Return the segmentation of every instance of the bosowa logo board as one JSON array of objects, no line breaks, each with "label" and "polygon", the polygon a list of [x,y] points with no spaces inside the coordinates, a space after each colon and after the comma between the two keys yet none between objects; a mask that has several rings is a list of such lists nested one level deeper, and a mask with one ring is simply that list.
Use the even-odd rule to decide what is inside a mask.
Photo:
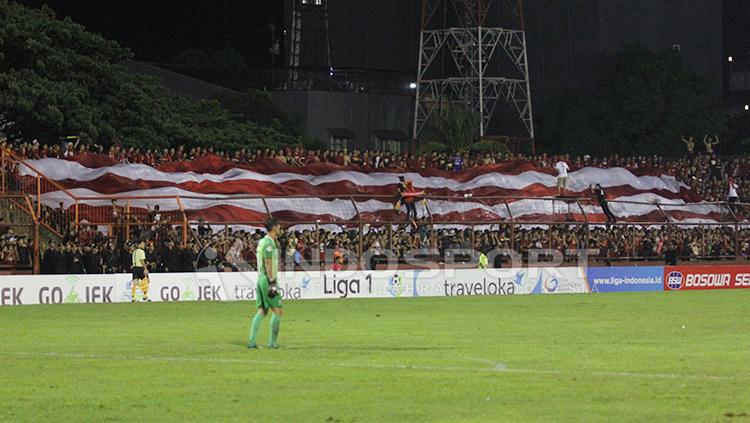
[{"label": "bosowa logo board", "polygon": [[668,266],[664,267],[664,288],[666,291],[689,290],[736,289],[745,288],[750,288],[750,266],[715,265],[717,266]]}]

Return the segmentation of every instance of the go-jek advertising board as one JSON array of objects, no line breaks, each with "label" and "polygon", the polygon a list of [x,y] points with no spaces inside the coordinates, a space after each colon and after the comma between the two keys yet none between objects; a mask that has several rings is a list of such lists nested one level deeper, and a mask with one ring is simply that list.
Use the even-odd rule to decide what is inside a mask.
[{"label": "go-jek advertising board", "polygon": [[[26,276],[0,276],[0,305],[51,304],[85,304],[129,302],[134,299],[141,302],[144,293],[138,289],[133,299],[131,287],[131,274],[103,274],[101,275],[48,275]],[[222,286],[213,286],[197,278],[192,273],[158,274],[151,273],[150,278],[149,298],[155,301],[221,300],[222,298]]]},{"label": "go-jek advertising board", "polygon": [[[308,272],[282,272],[279,276],[279,288],[284,299],[390,298],[395,297],[494,295],[498,296],[528,294],[580,293],[588,292],[585,276],[579,268],[561,268],[495,269],[445,269],[394,271]],[[133,299],[130,274],[111,274],[107,275],[66,275],[0,276],[0,305],[100,303],[118,303],[143,300],[143,293],[138,287]],[[153,301],[221,301],[252,300],[256,298],[257,272],[216,273],[212,272],[182,273],[150,274],[149,298]]]}]

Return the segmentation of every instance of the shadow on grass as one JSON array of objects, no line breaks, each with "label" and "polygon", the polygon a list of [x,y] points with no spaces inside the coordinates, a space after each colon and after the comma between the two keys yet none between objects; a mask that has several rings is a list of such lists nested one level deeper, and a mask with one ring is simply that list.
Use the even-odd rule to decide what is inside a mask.
[{"label": "shadow on grass", "polygon": [[[442,350],[444,351],[456,349],[449,347],[435,347],[413,346],[385,346],[381,345],[373,346],[342,346],[332,345],[318,346],[314,345],[302,346],[286,346],[285,344],[284,349],[290,350],[307,351],[340,351],[344,352],[349,351],[435,351]],[[238,340],[230,341],[230,345],[246,347],[247,343]]]},{"label": "shadow on grass", "polygon": [[296,350],[313,350],[336,351],[422,351],[453,350],[456,348],[442,347],[405,346],[385,346],[381,345],[375,346],[341,346],[331,345],[319,346],[312,345],[308,346],[293,346],[287,347],[287,349]]}]

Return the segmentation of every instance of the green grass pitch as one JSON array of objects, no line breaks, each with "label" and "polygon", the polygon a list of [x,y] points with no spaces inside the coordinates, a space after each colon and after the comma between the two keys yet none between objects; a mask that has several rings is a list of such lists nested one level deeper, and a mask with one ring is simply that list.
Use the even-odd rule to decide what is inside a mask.
[{"label": "green grass pitch", "polygon": [[[0,309],[0,421],[317,421],[321,422],[384,421],[681,421],[750,421],[750,291],[612,294],[305,301],[286,301],[280,340],[284,350],[246,350],[245,346],[252,303],[172,303],[6,307]],[[266,342],[269,321],[265,321],[261,341]]]}]

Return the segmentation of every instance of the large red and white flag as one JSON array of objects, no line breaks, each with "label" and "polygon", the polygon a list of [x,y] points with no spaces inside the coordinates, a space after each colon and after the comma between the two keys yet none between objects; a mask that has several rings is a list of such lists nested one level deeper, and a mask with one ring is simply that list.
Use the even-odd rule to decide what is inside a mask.
[{"label": "large red and white flag", "polygon": [[[430,215],[435,222],[490,223],[513,219],[525,222],[561,221],[566,220],[604,222],[606,218],[595,201],[579,204],[552,199],[557,195],[557,180],[553,169],[539,168],[528,162],[518,161],[477,167],[458,172],[423,170],[402,173],[392,170],[345,167],[324,162],[295,168],[272,160],[250,164],[240,164],[214,156],[156,166],[118,163],[105,155],[83,155],[71,160],[49,158],[26,161],[27,165],[20,168],[21,177],[32,181],[38,172],[63,186],[67,193],[53,187],[44,188],[43,203],[56,208],[61,201],[68,208],[79,198],[79,212],[82,220],[107,215],[95,211],[112,206],[108,197],[132,197],[129,206],[144,209],[159,205],[163,213],[180,207],[173,197],[178,197],[191,222],[201,217],[210,222],[246,223],[263,221],[269,212],[286,222],[385,221],[405,220],[393,206],[399,175],[412,180],[415,188],[426,191],[428,201],[418,203],[419,216]],[[664,221],[664,212],[675,222],[715,222],[727,219],[726,207],[701,202],[700,196],[670,175],[659,169],[641,170],[586,167],[569,172],[568,196],[591,198],[590,186],[597,183],[604,187],[609,197],[611,209],[620,220],[644,222]]]}]

